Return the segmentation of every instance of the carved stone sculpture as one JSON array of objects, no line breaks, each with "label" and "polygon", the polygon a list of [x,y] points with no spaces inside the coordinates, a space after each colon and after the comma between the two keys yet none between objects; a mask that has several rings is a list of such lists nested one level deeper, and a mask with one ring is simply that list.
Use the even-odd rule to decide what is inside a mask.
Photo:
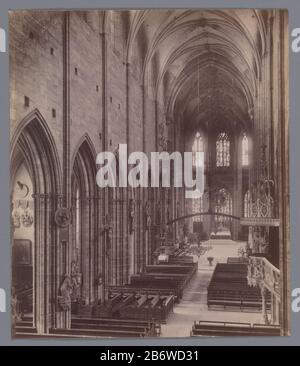
[{"label": "carved stone sculpture", "polygon": [[58,208],[55,214],[55,221],[58,226],[63,228],[68,226],[70,224],[71,220],[71,213],[69,209],[67,208],[61,207],[63,208]]},{"label": "carved stone sculpture", "polygon": [[102,231],[103,236],[104,235],[106,243],[106,246],[105,253],[107,257],[109,254],[110,249],[112,241],[112,229],[111,220],[108,214],[104,216],[104,223]]},{"label": "carved stone sculpture", "polygon": [[27,209],[22,215],[21,218],[22,223],[24,227],[31,227],[33,223],[33,215],[30,211],[30,210]]},{"label": "carved stone sculpture", "polygon": [[71,264],[71,281],[72,289],[71,300],[74,302],[79,300],[81,295],[80,293],[82,281],[82,275],[79,269],[79,265],[78,260],[73,260]]},{"label": "carved stone sculpture", "polygon": [[73,290],[72,281],[70,276],[69,275],[65,275],[63,280],[60,286],[59,290],[58,303],[61,309],[61,310],[66,311],[71,310],[71,297]]},{"label": "carved stone sculpture", "polygon": [[131,198],[129,201],[129,213],[128,218],[129,230],[129,234],[132,234],[134,232],[134,228],[135,212],[135,204],[133,199]]},{"label": "carved stone sculpture", "polygon": [[151,225],[151,221],[153,220],[151,220],[150,205],[148,201],[145,204],[145,223],[146,229],[150,229]]}]

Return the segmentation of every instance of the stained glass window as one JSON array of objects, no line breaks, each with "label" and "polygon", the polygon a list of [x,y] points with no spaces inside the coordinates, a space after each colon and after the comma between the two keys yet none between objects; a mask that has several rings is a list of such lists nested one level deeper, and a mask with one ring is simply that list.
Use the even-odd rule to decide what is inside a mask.
[{"label": "stained glass window", "polygon": [[217,167],[229,167],[230,165],[230,141],[228,136],[226,132],[222,132],[218,135],[216,143],[216,163]]}]

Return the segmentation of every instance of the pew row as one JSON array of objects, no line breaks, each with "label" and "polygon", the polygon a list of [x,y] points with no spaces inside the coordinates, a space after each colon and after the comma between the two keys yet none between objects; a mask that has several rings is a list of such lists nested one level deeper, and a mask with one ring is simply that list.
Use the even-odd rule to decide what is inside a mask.
[{"label": "pew row", "polygon": [[[173,311],[174,303],[174,296],[168,292],[167,294],[158,293],[157,289],[151,289],[143,290],[139,288],[119,286],[110,286],[110,292],[109,296],[115,296],[121,292],[122,292],[122,300],[111,309],[110,314],[111,317],[119,319],[125,319],[154,320],[158,322],[165,322],[169,314]],[[101,305],[93,309],[93,316],[102,317]]]},{"label": "pew row", "polygon": [[245,323],[232,322],[210,321],[201,321],[197,322],[195,321],[191,331],[191,337],[208,336],[280,336],[280,326],[274,325],[255,324]]},{"label": "pew row", "polygon": [[72,316],[71,329],[80,330],[85,330],[113,332],[114,333],[119,332],[123,332],[138,333],[137,337],[142,337],[146,336],[150,337],[159,336],[161,331],[161,327],[160,323],[152,320],[147,321],[138,319],[130,319],[126,318],[122,319],[104,318],[97,318],[93,317],[89,318],[74,316]]},{"label": "pew row", "polygon": [[[207,289],[207,304],[209,308],[214,307],[220,307],[224,309],[231,308],[237,308],[242,311],[261,311],[262,307],[262,297],[259,289],[248,285],[247,276],[247,265],[242,263],[218,263],[215,268],[212,278]],[[268,294],[267,303],[267,309],[270,309],[270,297]]]}]

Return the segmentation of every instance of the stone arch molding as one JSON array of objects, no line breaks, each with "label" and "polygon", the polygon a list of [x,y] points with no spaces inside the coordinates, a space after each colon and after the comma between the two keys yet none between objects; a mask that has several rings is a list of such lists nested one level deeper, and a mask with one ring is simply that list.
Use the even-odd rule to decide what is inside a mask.
[{"label": "stone arch molding", "polygon": [[11,179],[13,179],[12,175],[15,171],[15,165],[20,164],[20,157],[22,158],[29,172],[33,186],[33,198],[35,215],[34,228],[34,263],[33,292],[34,325],[39,333],[46,333],[50,327],[56,326],[55,317],[48,316],[57,312],[56,299],[58,285],[58,277],[53,272],[54,268],[60,268],[56,262],[60,255],[59,236],[59,228],[54,224],[55,212],[61,205],[61,171],[58,154],[53,136],[45,120],[39,110],[35,109],[24,118],[19,124],[12,138],[11,143],[10,164],[11,162]]},{"label": "stone arch molding", "polygon": [[78,262],[81,275],[82,273],[81,293],[81,297],[87,304],[92,303],[95,299],[100,297],[99,290],[96,285],[96,280],[102,273],[102,268],[98,265],[99,251],[99,246],[101,239],[98,233],[98,224],[97,219],[101,212],[101,204],[103,197],[103,192],[97,189],[96,180],[96,153],[92,141],[87,133],[82,136],[77,145],[72,158],[71,165],[71,196],[73,221],[75,217],[75,209],[76,191],[79,190],[79,204],[78,208],[80,212],[80,248],[73,248],[70,254],[72,261]]},{"label": "stone arch molding", "polygon": [[[35,109],[24,117],[22,121],[19,123],[11,140],[10,158],[11,166],[13,166],[17,150],[20,149],[24,156],[26,164],[31,171],[33,175],[35,193],[46,193],[51,191],[57,195],[61,194],[62,181],[61,178],[62,177],[61,168],[55,142],[49,127],[38,109]],[[39,167],[36,160],[40,160],[41,164]],[[42,181],[38,179],[42,177],[47,178]]]},{"label": "stone arch molding", "polygon": [[80,139],[76,146],[75,151],[74,151],[71,163],[71,166],[74,170],[74,166],[76,158],[77,158],[79,153],[83,152],[88,155],[89,155],[90,159],[94,162],[96,168],[96,156],[97,154],[92,141],[88,133],[85,133]]}]

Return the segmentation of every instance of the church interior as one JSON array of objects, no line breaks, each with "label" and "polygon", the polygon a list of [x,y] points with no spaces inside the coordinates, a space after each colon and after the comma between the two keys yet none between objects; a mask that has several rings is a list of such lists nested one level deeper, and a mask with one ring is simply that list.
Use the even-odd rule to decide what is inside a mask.
[{"label": "church interior", "polygon": [[[11,282],[12,336],[20,338],[45,337],[68,338],[255,336],[289,335],[289,264],[288,159],[288,18],[286,10],[249,9],[161,10],[11,11],[9,16],[10,36],[11,229],[12,275]],[[127,144],[128,152],[141,151],[150,156],[150,152],[192,152],[194,168],[201,163],[204,179],[204,191],[196,198],[186,197],[185,187],[99,187],[96,183],[96,155],[103,151],[113,152],[118,160],[119,144]],[[203,162],[196,159],[196,152],[203,153]]]}]

